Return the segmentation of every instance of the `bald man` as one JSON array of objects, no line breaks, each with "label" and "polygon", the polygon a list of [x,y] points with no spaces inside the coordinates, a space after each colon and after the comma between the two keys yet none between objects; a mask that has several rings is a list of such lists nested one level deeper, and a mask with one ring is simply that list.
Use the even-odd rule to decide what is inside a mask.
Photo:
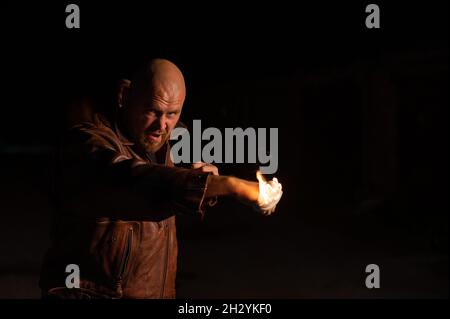
[{"label": "bald man", "polygon": [[58,171],[56,175],[58,209],[52,233],[52,244],[45,257],[41,274],[40,285],[44,298],[175,298],[175,282],[177,258],[177,243],[175,225],[175,214],[203,215],[210,200],[220,196],[230,196],[257,208],[263,213],[272,212],[275,205],[261,202],[259,183],[226,176],[220,176],[216,166],[199,162],[190,169],[175,167],[170,158],[170,147],[168,142],[171,131],[178,125],[186,94],[184,79],[180,70],[172,62],[162,59],[155,59],[150,62],[130,79],[121,81],[117,94],[118,109],[116,118],[110,121],[100,114],[94,114],[90,119],[74,125],[68,131],[60,149]]}]

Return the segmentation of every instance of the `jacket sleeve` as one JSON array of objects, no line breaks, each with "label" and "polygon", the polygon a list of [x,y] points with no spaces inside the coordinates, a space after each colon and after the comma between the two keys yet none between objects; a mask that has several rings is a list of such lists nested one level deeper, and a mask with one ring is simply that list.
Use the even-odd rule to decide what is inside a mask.
[{"label": "jacket sleeve", "polygon": [[80,126],[70,130],[61,148],[60,157],[61,168],[59,181],[60,189],[60,202],[64,213],[75,217],[96,218],[102,217],[137,220],[147,220],[158,221],[179,213],[204,216],[204,200],[209,174],[194,170],[148,163],[139,159],[127,156],[121,150],[121,145],[108,134],[103,134],[99,129]]}]

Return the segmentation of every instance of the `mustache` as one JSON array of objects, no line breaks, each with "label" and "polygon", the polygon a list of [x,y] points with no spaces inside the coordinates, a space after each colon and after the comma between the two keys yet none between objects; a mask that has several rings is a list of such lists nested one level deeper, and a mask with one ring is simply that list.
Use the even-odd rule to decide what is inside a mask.
[{"label": "mustache", "polygon": [[147,130],[143,132],[145,133],[143,134],[149,135],[147,134],[152,134],[167,135],[167,132],[165,131],[159,131],[151,130]]}]

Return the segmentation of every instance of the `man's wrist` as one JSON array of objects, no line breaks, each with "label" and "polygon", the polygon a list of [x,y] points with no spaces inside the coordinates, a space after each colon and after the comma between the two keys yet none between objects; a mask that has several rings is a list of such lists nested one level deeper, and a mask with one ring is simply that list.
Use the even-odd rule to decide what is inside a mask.
[{"label": "man's wrist", "polygon": [[232,177],[224,176],[210,175],[208,178],[208,182],[206,194],[205,196],[208,198],[210,197],[221,196],[225,196],[230,195],[234,196],[235,190],[233,182]]},{"label": "man's wrist", "polygon": [[242,200],[248,202],[258,202],[259,190],[258,183],[245,180],[234,177],[230,177],[230,181],[229,184],[232,189],[231,192],[237,199]]}]

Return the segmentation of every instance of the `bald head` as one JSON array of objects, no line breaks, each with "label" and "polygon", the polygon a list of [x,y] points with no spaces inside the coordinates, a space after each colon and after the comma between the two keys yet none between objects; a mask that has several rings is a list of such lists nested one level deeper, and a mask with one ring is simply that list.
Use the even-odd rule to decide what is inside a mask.
[{"label": "bald head", "polygon": [[184,78],[179,68],[173,63],[165,59],[153,59],[142,69],[137,72],[133,77],[131,83],[131,89],[132,97],[136,97],[142,94],[152,94],[156,98],[165,101],[179,103],[183,103],[185,98],[186,92]]}]

